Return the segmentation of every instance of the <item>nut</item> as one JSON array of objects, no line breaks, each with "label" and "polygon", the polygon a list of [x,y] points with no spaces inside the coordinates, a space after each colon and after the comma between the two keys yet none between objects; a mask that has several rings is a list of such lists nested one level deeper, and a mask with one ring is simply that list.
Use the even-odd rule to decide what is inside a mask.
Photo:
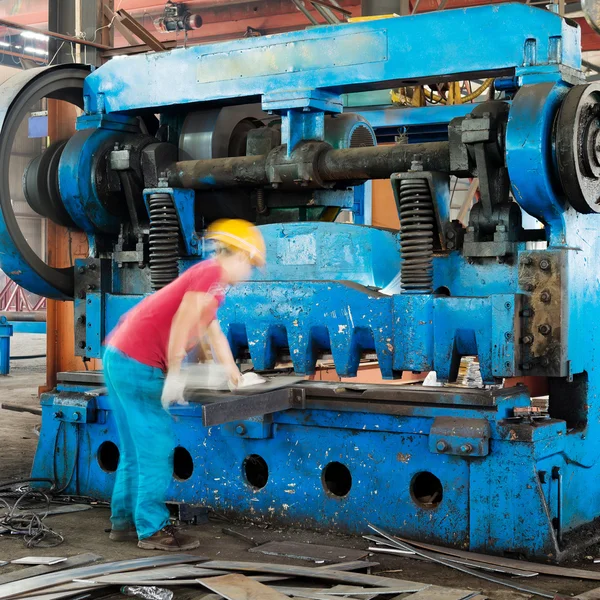
[{"label": "nut", "polygon": [[472,453],[473,451],[473,446],[469,443],[467,443],[462,445],[461,444],[460,449],[461,453],[468,454]]},{"label": "nut", "polygon": [[542,259],[541,261],[540,259],[539,265],[540,269],[545,271],[550,269],[551,263],[550,265],[550,261],[546,259]]},{"label": "nut", "polygon": [[541,292],[540,296],[540,300],[544,303],[549,303],[551,300],[551,295],[549,291],[547,290],[545,290]]},{"label": "nut", "polygon": [[538,330],[542,335],[546,336],[550,334],[552,330],[552,328],[550,324],[544,323],[545,324],[541,324],[538,328]]},{"label": "nut", "polygon": [[533,261],[532,261],[531,257],[527,256],[522,258],[521,263],[522,265],[526,265],[527,266],[531,265]]},{"label": "nut", "polygon": [[534,290],[535,288],[535,287],[532,283],[528,283],[523,285],[524,290],[530,292]]},{"label": "nut", "polygon": [[449,447],[446,441],[442,440],[439,440],[436,444],[436,449],[440,452],[445,452],[448,448]]},{"label": "nut", "polygon": [[534,336],[530,334],[526,334],[522,339],[522,343],[526,345],[530,345],[532,344],[534,340]]},{"label": "nut", "polygon": [[246,432],[246,427],[243,425],[241,424],[237,426],[235,430],[237,434],[242,435],[244,435]]}]

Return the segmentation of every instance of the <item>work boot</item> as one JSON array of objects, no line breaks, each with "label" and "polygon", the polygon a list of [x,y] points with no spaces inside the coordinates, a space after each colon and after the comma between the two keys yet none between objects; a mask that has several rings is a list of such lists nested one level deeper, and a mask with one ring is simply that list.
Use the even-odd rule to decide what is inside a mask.
[{"label": "work boot", "polygon": [[190,550],[199,547],[199,540],[191,536],[181,533],[173,525],[167,525],[151,536],[143,539],[138,542],[138,547],[144,549],[167,551],[174,551],[174,552]]},{"label": "work boot", "polygon": [[132,525],[127,528],[123,529],[111,529],[109,536],[109,540],[117,542],[133,541],[138,539],[136,528]]}]

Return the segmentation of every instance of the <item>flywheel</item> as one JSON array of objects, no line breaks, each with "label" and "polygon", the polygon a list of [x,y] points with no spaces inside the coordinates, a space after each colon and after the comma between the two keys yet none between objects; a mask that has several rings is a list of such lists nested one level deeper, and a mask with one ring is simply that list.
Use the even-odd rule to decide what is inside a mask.
[{"label": "flywheel", "polygon": [[[49,298],[64,300],[73,298],[74,278],[73,267],[55,268],[43,261],[30,246],[20,228],[15,214],[13,198],[15,192],[10,183],[11,157],[17,152],[13,149],[18,132],[24,122],[44,99],[59,100],[83,109],[83,91],[84,79],[89,73],[89,67],[82,65],[61,65],[29,69],[19,72],[4,82],[0,89],[0,268],[12,279],[28,291]],[[61,204],[56,177],[56,166],[65,144],[53,143],[34,159],[23,173],[23,179],[29,192],[25,194],[25,200],[35,212],[59,224],[68,226],[73,224]]]}]

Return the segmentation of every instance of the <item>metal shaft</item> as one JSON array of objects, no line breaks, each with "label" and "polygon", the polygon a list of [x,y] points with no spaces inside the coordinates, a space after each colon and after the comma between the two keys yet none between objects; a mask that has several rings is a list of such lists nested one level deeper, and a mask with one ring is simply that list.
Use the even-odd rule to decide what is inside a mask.
[{"label": "metal shaft", "polygon": [[0,313],[0,317],[5,316],[7,320],[15,322],[46,322],[46,311],[4,311]]},{"label": "metal shaft", "polygon": [[[416,144],[399,144],[391,146],[366,147],[334,150],[329,148],[320,154],[317,168],[320,178],[324,181],[351,181],[389,178],[393,173],[408,171],[415,157],[419,157],[424,169],[445,172],[450,172],[449,142],[432,142]],[[270,184],[267,172],[267,155],[177,162],[169,171],[169,186],[202,190],[219,188],[264,186]]]},{"label": "metal shaft", "polygon": [[328,181],[338,181],[362,179],[388,179],[393,173],[409,171],[412,161],[418,156],[423,165],[424,171],[450,172],[449,142],[432,142],[415,144],[398,144],[391,146],[383,146],[352,148],[348,149],[330,150],[322,154],[319,160],[318,170],[323,180]]},{"label": "metal shaft", "polygon": [[269,184],[266,171],[266,162],[267,156],[250,156],[212,159],[208,160],[186,161],[177,162],[169,172],[169,186],[193,189],[197,190],[236,187],[251,187]]}]

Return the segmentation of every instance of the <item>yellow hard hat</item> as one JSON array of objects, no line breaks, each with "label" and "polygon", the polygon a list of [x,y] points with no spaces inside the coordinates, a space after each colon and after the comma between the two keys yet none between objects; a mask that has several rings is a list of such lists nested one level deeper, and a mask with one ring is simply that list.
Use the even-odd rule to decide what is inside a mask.
[{"label": "yellow hard hat", "polygon": [[230,248],[243,251],[249,255],[252,263],[257,266],[263,266],[265,262],[266,249],[264,239],[258,228],[251,223],[241,219],[221,219],[212,223],[207,230],[207,239],[211,239],[217,241]]}]

